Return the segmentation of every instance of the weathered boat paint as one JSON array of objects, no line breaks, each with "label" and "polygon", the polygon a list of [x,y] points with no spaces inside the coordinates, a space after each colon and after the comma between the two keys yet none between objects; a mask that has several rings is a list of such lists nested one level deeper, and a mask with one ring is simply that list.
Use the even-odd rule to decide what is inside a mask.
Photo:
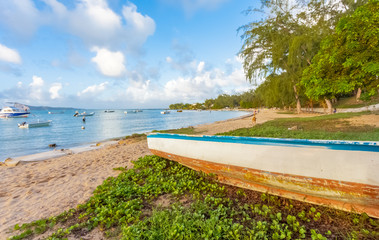
[{"label": "weathered boat paint", "polygon": [[364,212],[373,217],[379,218],[379,151],[379,142],[371,142],[287,139],[234,137],[224,136],[194,136],[170,134],[155,134],[147,136],[150,150],[156,155],[170,159],[196,170],[216,174],[220,182],[311,203],[328,206],[343,210],[357,212]]}]

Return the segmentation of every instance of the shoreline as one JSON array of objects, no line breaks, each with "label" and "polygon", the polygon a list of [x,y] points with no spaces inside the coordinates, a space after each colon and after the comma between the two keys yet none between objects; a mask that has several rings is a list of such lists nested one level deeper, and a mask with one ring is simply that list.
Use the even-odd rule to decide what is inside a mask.
[{"label": "shoreline", "polygon": [[[117,142],[126,136],[117,137],[109,138],[105,139],[94,142],[90,142],[82,143],[72,147],[66,148],[60,148],[59,146],[51,150],[28,154],[19,156],[11,157],[7,157],[0,160],[0,166],[8,160],[10,167],[16,165],[21,162],[25,162],[42,161],[48,159],[54,158],[58,158],[63,156],[73,154],[95,150],[101,148],[110,144],[117,144]],[[248,117],[252,114],[247,114],[242,116],[241,116],[224,120],[207,123],[201,124],[198,125],[210,125],[214,123],[228,121]],[[241,110],[221,110],[224,111],[229,111],[252,112],[246,109]],[[145,132],[142,134],[148,134],[151,132]],[[128,136],[132,135],[127,135]]]},{"label": "shoreline", "polygon": [[[133,161],[151,153],[145,140],[131,138],[121,140],[116,143],[105,145],[96,149],[61,156],[38,161],[24,161],[16,167],[0,167],[0,172],[2,188],[0,188],[0,229],[0,239],[5,239],[11,235],[9,231],[16,223],[26,223],[56,215],[86,202],[91,196],[96,187],[109,177],[116,177],[120,172],[113,169],[120,167],[133,168]],[[209,124],[202,124],[194,127],[202,135],[211,135],[220,132],[224,132],[243,127],[253,127],[249,113],[236,119],[230,119]],[[296,117],[292,114],[278,114],[273,110],[261,110],[257,118],[257,124],[277,118]],[[314,114],[305,114],[299,116],[311,116]]]}]

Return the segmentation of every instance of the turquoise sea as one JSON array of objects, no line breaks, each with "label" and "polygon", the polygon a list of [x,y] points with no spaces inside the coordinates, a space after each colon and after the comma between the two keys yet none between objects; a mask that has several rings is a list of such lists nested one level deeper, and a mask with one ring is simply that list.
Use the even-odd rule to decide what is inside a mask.
[{"label": "turquoise sea", "polygon": [[[95,112],[95,116],[87,116],[84,124],[81,117],[74,117],[75,110],[71,109],[67,110],[58,110],[50,109],[46,110],[32,111],[29,117],[26,118],[0,119],[0,161],[4,161],[7,157],[16,157],[53,150],[48,145],[55,143],[59,149],[64,148],[69,148],[98,142],[117,137],[122,137],[136,133],[146,133],[155,130],[172,129],[198,125],[237,117],[248,114],[246,112],[234,111],[185,111],[181,112],[171,111],[170,114],[161,114],[162,109],[144,110],[142,112],[125,114],[124,112],[129,110],[114,110],[114,112],[107,113],[102,110],[79,110],[79,112]],[[24,122],[34,122],[38,120],[44,121],[52,120],[51,126],[45,127],[25,129],[18,128],[17,124]],[[65,112],[58,114],[48,114],[48,111],[55,112]],[[84,125],[85,129],[81,129]]]}]

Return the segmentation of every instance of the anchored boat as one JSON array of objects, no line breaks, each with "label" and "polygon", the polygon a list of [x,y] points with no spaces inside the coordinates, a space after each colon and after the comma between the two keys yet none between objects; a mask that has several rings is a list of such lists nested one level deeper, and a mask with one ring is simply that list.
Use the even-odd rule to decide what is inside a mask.
[{"label": "anchored boat", "polygon": [[92,116],[96,113],[95,112],[87,113],[86,112],[80,113],[76,111],[74,115],[72,116],[76,117],[91,116]]},{"label": "anchored boat", "polygon": [[216,174],[220,182],[240,187],[269,193],[288,198],[355,212],[364,212],[373,217],[379,218],[379,142],[363,141],[347,141],[292,139],[221,136],[195,136],[171,134],[150,134],[147,139],[149,148],[153,154],[178,162],[195,170]]},{"label": "anchored boat", "polygon": [[7,104],[12,104],[12,105],[4,107],[0,112],[0,118],[14,118],[27,117],[30,113],[29,107],[28,107],[25,105],[15,102],[7,102]]},{"label": "anchored boat", "polygon": [[51,120],[45,121],[40,121],[38,120],[37,122],[33,122],[27,123],[28,122],[19,123],[18,126],[20,128],[30,128],[43,127],[50,126]]}]

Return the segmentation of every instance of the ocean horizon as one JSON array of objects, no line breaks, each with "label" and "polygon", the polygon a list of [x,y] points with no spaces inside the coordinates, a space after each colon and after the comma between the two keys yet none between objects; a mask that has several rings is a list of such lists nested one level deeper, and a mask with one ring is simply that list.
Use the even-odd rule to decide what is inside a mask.
[{"label": "ocean horizon", "polygon": [[[56,109],[50,108],[47,110],[32,110],[30,116],[26,118],[18,118],[0,119],[0,128],[3,132],[0,136],[0,144],[1,162],[8,158],[12,158],[54,150],[48,146],[55,143],[58,149],[64,149],[83,146],[115,138],[119,138],[138,133],[146,133],[156,130],[175,129],[209,123],[238,117],[248,114],[242,111],[207,111],[183,110],[183,112],[178,112],[175,110],[170,110],[170,114],[160,114],[165,109],[141,109],[143,112],[129,113],[134,109],[111,109],[115,112],[105,112],[106,109],[75,109],[71,108],[63,109],[62,108]],[[43,127],[22,129],[18,128],[18,123],[27,122],[34,122],[39,120],[42,121],[52,120],[51,126]],[[94,116],[87,116],[84,123],[81,117],[74,117],[75,111],[90,113],[94,112]],[[128,110],[127,114],[123,113]]]}]

